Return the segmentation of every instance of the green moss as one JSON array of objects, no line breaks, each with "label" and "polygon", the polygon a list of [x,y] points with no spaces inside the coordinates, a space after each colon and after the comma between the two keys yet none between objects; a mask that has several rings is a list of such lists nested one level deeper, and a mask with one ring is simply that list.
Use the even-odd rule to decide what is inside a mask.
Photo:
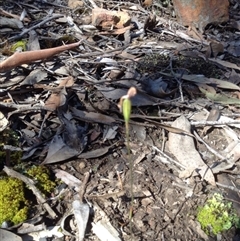
[{"label": "green moss", "polygon": [[29,168],[26,173],[30,178],[35,180],[36,182],[36,186],[40,191],[46,195],[50,193],[55,187],[56,185],[50,178],[50,172],[48,168],[44,166],[33,166]]},{"label": "green moss", "polygon": [[234,224],[235,226],[239,225],[239,220],[240,220],[235,213],[232,207],[232,203],[231,202],[227,202],[223,200],[223,196],[221,194],[215,193],[212,198],[208,200],[204,207],[200,208],[197,215],[197,219],[201,225],[202,229],[208,234],[212,234],[216,235],[231,228]]},{"label": "green moss", "polygon": [[19,180],[14,178],[8,177],[4,177],[0,179],[0,191],[1,189],[0,196],[0,224],[4,222],[5,221],[10,221],[14,223],[15,224],[17,224],[26,220],[27,218],[28,210],[27,201],[24,196],[24,184]]}]

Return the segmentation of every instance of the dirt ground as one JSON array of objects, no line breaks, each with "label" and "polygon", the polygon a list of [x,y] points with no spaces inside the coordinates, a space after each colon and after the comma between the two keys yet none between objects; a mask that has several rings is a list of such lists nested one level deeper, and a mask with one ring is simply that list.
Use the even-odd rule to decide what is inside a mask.
[{"label": "dirt ground", "polygon": [[[169,22],[173,31],[186,31],[184,27],[177,24],[176,19],[169,14],[172,5],[162,9],[158,20],[161,31],[156,27],[150,30],[142,37],[132,40],[125,48],[122,43],[128,38],[123,34],[114,35],[104,33],[102,29],[91,30],[84,21],[91,15],[91,9],[86,7],[86,2],[72,10],[65,1],[53,1],[45,2],[24,0],[16,4],[21,7],[21,12],[12,1],[1,2],[2,9],[9,11],[13,5],[12,12],[19,15],[25,7],[29,12],[40,16],[31,26],[38,24],[45,14],[50,11],[72,17],[75,23],[85,28],[80,36],[87,36],[83,45],[77,51],[65,52],[51,59],[17,68],[10,73],[1,73],[1,88],[10,91],[1,95],[1,111],[8,119],[8,126],[19,134],[24,159],[23,163],[27,165],[46,165],[53,175],[59,173],[61,182],[46,200],[58,216],[52,219],[42,206],[35,199],[33,194],[28,195],[32,206],[30,218],[39,218],[34,224],[44,224],[48,227],[61,225],[65,229],[63,238],[52,237],[45,240],[77,240],[75,218],[70,215],[73,201],[80,194],[81,201],[89,206],[90,211],[84,240],[108,240],[98,238],[92,227],[99,221],[109,225],[116,238],[111,240],[136,241],[205,241],[240,241],[240,231],[235,227],[216,235],[204,233],[196,217],[199,210],[214,193],[221,193],[225,200],[232,202],[236,213],[240,216],[239,187],[239,146],[229,158],[230,131],[238,144],[239,132],[239,123],[224,125],[210,125],[195,123],[206,120],[217,121],[219,116],[229,117],[233,121],[239,121],[239,105],[216,100],[200,91],[200,85],[194,81],[184,79],[184,75],[203,75],[207,78],[226,80],[239,86],[239,57],[228,53],[218,54],[224,60],[237,66],[233,68],[215,62],[202,57],[196,57],[186,51],[184,54],[172,47],[158,48],[162,43],[187,44],[187,40],[175,35],[164,34],[164,29],[169,31]],[[49,21],[49,25],[40,25],[37,30],[41,47],[48,48],[59,46],[66,39],[67,43],[76,42],[77,37],[70,34],[70,27],[63,18],[59,23]],[[123,118],[117,106],[120,98],[132,86],[137,87],[138,95],[132,99],[132,110],[130,124],[130,156],[127,148],[126,131]],[[221,26],[209,26],[203,36],[214,36],[223,43],[239,38],[236,32],[226,24]],[[187,163],[181,163],[178,158],[178,153],[171,148],[171,144],[180,134],[183,138],[177,148],[187,153],[194,149],[204,163],[200,168],[194,157]],[[239,90],[214,84],[207,86],[206,82],[202,88],[226,96],[239,98]],[[53,92],[59,97],[64,92],[64,103],[53,110],[34,108],[33,102],[44,103],[45,107],[52,108],[46,101]],[[148,16],[160,10],[154,5],[141,12],[130,12],[135,24],[143,24]],[[48,158],[50,148],[56,135],[61,136],[68,149],[61,149]],[[41,76],[39,81],[23,84],[14,77],[22,75],[24,80],[34,69],[41,70]],[[60,174],[59,169],[81,180],[80,190],[66,183]],[[182,132],[172,128],[173,122],[184,115],[189,122],[190,129]],[[230,1],[230,18],[239,17],[240,5],[237,1]],[[70,85],[66,84],[59,92],[59,81],[70,76],[75,81]],[[127,9],[138,4],[138,1],[120,2],[120,7]],[[116,2],[95,1],[99,6],[112,7]],[[205,164],[211,172],[203,176],[200,171]],[[7,78],[15,82],[13,86],[3,87]],[[12,32],[7,34],[1,32],[1,43],[8,34],[9,38],[15,36]],[[193,146],[184,145],[186,136],[192,140]],[[191,42],[198,52],[201,44]],[[109,71],[117,75],[117,79],[109,77]],[[17,107],[22,104],[28,105],[28,110]],[[18,233],[18,227],[9,228],[13,232]],[[79,150],[74,154],[76,150],[73,138],[77,143]],[[214,114],[214,119],[208,118],[210,112]],[[7,159],[2,161],[4,165],[9,164]],[[123,49],[127,49],[126,54],[122,54]],[[189,171],[187,176],[183,171]],[[230,162],[232,155],[234,161]]]}]

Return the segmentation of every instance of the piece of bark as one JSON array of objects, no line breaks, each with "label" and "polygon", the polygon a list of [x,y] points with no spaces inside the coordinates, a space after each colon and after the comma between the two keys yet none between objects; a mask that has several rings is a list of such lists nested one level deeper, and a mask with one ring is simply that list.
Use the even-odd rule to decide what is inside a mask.
[{"label": "piece of bark", "polygon": [[39,50],[22,52],[16,52],[11,56],[5,60],[0,63],[0,72],[4,72],[12,69],[23,64],[27,64],[31,63],[35,61],[47,59],[66,50],[69,50],[79,46],[81,41],[74,43],[57,47]]},{"label": "piece of bark", "polygon": [[222,1],[216,0],[173,0],[173,4],[176,15],[178,20],[180,24],[187,26],[193,26],[197,28],[201,31],[204,31],[205,28],[208,24],[212,23],[217,24],[228,21],[229,19],[229,1],[227,0],[220,0]]}]

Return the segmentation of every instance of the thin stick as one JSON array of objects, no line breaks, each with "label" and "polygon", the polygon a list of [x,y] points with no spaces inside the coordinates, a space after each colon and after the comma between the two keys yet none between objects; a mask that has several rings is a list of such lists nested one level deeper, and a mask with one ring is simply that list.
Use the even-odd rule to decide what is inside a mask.
[{"label": "thin stick", "polygon": [[57,215],[52,209],[46,201],[41,193],[36,187],[33,180],[11,169],[5,166],[3,169],[4,173],[5,171],[7,175],[18,179],[22,181],[27,185],[29,189],[31,189],[34,194],[39,202],[40,202],[52,218],[54,219],[58,216]]},{"label": "thin stick", "polygon": [[21,38],[30,31],[35,29],[41,27],[41,25],[45,24],[45,23],[57,18],[64,17],[64,15],[60,14],[55,14],[55,15],[48,17],[47,17],[44,19],[39,23],[33,26],[28,29],[24,29],[21,33],[6,40],[2,42],[0,42],[0,46],[4,45],[5,43],[13,41]]}]

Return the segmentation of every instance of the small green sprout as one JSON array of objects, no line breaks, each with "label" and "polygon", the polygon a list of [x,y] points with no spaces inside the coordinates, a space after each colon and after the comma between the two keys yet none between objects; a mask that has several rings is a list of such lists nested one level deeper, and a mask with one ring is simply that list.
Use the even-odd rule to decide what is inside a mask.
[{"label": "small green sprout", "polygon": [[239,221],[240,221],[239,217],[235,214],[233,207],[232,209],[232,204],[233,203],[224,201],[222,195],[218,193],[215,193],[207,202],[204,206],[200,208],[197,215],[197,219],[201,226],[204,232],[209,235],[210,234],[216,235],[231,228],[233,226],[239,226]]},{"label": "small green sprout", "polygon": [[137,91],[135,87],[131,87],[128,91],[127,95],[122,96],[118,105],[118,106],[120,110],[123,114],[123,116],[125,121],[126,135],[128,141],[129,135],[129,122],[131,114],[131,106],[132,108],[131,98],[135,96]]},{"label": "small green sprout", "polygon": [[120,101],[118,105],[118,106],[120,110],[123,114],[124,119],[125,123],[126,136],[126,140],[127,144],[126,145],[127,147],[128,159],[130,163],[130,173],[131,179],[130,183],[131,201],[131,206],[129,214],[130,224],[131,236],[132,234],[132,221],[131,223],[132,218],[133,206],[134,201],[133,192],[133,164],[131,160],[130,159],[130,153],[129,134],[129,123],[131,115],[131,106],[132,108],[131,98],[136,95],[137,92],[135,87],[131,87],[128,91],[127,95],[121,97]]}]

